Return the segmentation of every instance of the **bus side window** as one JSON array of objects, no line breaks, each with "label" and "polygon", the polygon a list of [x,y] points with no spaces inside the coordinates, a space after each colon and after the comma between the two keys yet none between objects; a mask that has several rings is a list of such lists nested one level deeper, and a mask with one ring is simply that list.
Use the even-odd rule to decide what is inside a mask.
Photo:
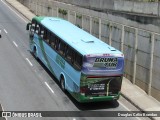
[{"label": "bus side window", "polygon": [[41,36],[41,33],[42,25],[39,24],[39,28],[38,35]]},{"label": "bus side window", "polygon": [[41,26],[40,33],[39,33],[41,38],[45,37],[44,36],[44,28],[45,27]]},{"label": "bus side window", "polygon": [[32,21],[30,29],[30,38],[32,39],[34,35],[36,23],[36,21]]},{"label": "bus side window", "polygon": [[64,55],[67,60],[67,53],[69,46],[66,44],[64,51]]},{"label": "bus side window", "polygon": [[43,37],[46,41],[47,37],[47,30],[48,29],[44,28],[44,35]]},{"label": "bus side window", "polygon": [[60,40],[58,37],[55,37],[55,49],[58,51],[59,50]]},{"label": "bus side window", "polygon": [[79,69],[81,69],[82,63],[82,55],[78,54],[80,53],[75,53],[75,66]]},{"label": "bus side window", "polygon": [[71,62],[72,52],[72,50],[69,46],[66,52],[66,56],[65,54],[67,61]]},{"label": "bus side window", "polygon": [[61,40],[60,45],[59,51],[61,55],[64,55],[65,51],[66,44],[62,41]]},{"label": "bus side window", "polygon": [[75,61],[75,54],[76,56],[75,51],[72,51],[71,62],[73,65]]},{"label": "bus side window", "polygon": [[55,36],[52,32],[50,38],[50,44],[53,49],[55,49]]},{"label": "bus side window", "polygon": [[30,31],[33,32],[35,31],[36,22],[34,21],[32,21],[31,26],[31,27]]},{"label": "bus side window", "polygon": [[51,35],[50,31],[46,31],[46,37],[45,41],[49,44],[51,43],[48,41],[50,41],[50,37]]},{"label": "bus side window", "polygon": [[39,34],[40,28],[39,24],[36,24],[35,31],[36,34]]}]

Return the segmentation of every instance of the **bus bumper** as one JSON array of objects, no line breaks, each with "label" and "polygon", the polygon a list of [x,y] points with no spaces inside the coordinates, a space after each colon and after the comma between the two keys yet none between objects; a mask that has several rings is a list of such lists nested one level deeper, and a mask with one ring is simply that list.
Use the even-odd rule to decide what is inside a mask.
[{"label": "bus bumper", "polygon": [[79,94],[75,96],[73,95],[76,100],[81,103],[91,102],[95,102],[106,101],[118,100],[120,96],[120,93],[119,91],[119,94],[115,95],[117,96],[105,96],[93,97],[89,96],[87,97],[83,95]]}]

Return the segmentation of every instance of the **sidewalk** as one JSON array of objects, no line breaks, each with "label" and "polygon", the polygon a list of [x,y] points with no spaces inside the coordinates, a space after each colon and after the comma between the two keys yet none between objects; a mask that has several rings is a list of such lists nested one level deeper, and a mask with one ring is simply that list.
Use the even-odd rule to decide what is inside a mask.
[{"label": "sidewalk", "polygon": [[34,16],[36,16],[36,15],[32,13],[29,9],[16,0],[4,0],[16,9],[21,13],[27,18],[31,21]]},{"label": "sidewalk", "polygon": [[[151,96],[148,96],[142,89],[137,86],[132,84],[129,80],[124,77],[123,80],[122,89],[121,93],[122,91],[122,96],[132,103],[133,104],[142,111],[146,112],[147,111],[159,111],[160,113],[160,102],[156,100],[156,99]],[[156,120],[160,120],[160,117],[152,117],[152,119]]]},{"label": "sidewalk", "polygon": [[[147,111],[159,111],[160,113],[160,102],[153,98],[154,97],[149,96],[141,89],[137,86],[132,84],[128,79],[124,78],[123,80],[122,89],[122,96],[124,97],[137,107],[142,111],[146,112]],[[7,0],[5,1],[9,3],[9,4],[15,8],[26,17],[30,20],[35,16],[31,11],[16,0]],[[160,120],[160,117],[152,117],[152,119],[159,120]]]}]

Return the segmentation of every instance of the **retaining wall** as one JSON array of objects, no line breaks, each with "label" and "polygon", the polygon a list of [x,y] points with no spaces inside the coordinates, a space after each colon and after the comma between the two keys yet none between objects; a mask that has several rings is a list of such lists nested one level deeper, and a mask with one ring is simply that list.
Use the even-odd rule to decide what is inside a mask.
[{"label": "retaining wall", "polygon": [[[86,8],[92,9],[100,11],[110,10],[115,11],[131,12],[140,13],[154,15],[159,16],[160,12],[159,7],[159,3],[157,2],[144,2],[143,0],[139,1],[141,0],[130,0],[132,1],[128,0],[55,0],[55,1],[63,2],[69,4],[80,6]],[[20,0],[23,1],[27,1],[25,0]],[[50,0],[50,1],[54,1],[54,0]]]},{"label": "retaining wall", "polygon": [[[57,16],[68,20],[73,23],[90,33],[99,38],[103,41],[120,50],[124,53],[125,57],[125,77],[132,81],[132,83],[137,85],[149,94],[156,98],[156,99],[160,101],[160,35],[159,18],[139,17],[149,21],[146,25],[146,23],[137,22],[135,18],[137,16],[131,16],[135,19],[127,19],[127,15],[123,16],[119,15],[109,14],[98,12],[88,9],[82,8],[59,2],[49,0],[43,1],[45,0],[19,0],[27,6],[37,15]],[[66,12],[60,12],[64,10]]]}]

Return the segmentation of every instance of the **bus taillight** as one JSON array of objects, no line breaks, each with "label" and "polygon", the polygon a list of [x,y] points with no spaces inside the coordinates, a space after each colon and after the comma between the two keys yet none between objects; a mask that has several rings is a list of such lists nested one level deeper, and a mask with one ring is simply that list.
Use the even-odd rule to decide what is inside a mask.
[{"label": "bus taillight", "polygon": [[87,89],[82,87],[80,89],[80,93],[86,93]]},{"label": "bus taillight", "polygon": [[108,76],[88,76],[86,77],[90,79],[95,78],[106,78]]}]

